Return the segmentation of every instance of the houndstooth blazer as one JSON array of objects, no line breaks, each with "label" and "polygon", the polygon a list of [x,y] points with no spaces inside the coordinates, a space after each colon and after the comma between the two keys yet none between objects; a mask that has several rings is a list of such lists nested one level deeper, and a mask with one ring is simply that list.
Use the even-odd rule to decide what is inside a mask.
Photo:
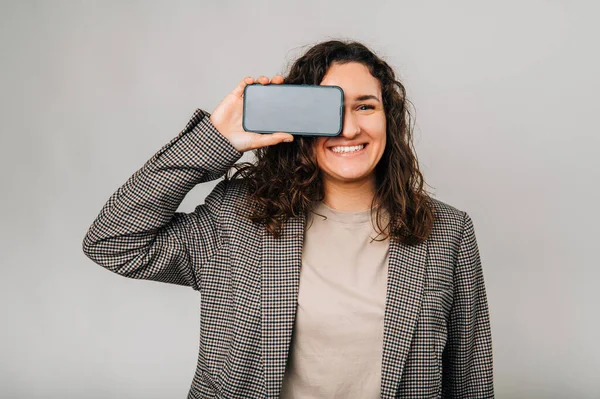
[{"label": "houndstooth blazer", "polygon": [[[166,145],[110,197],[84,238],[83,250],[89,258],[111,271],[127,277],[190,286],[201,293],[201,325],[198,361],[188,398],[277,398],[280,392],[293,330],[300,274],[305,218],[300,216],[289,220],[280,239],[276,239],[241,215],[246,203],[246,186],[243,180],[221,181],[194,212],[188,214],[175,212],[186,194],[196,184],[220,178],[242,155],[214,128],[204,110],[197,110],[183,131]],[[381,390],[381,398],[493,398],[491,336],[484,281],[473,224],[469,215],[435,199],[435,222],[431,236],[421,244],[410,247],[391,239],[389,251],[389,270],[385,314]]]}]

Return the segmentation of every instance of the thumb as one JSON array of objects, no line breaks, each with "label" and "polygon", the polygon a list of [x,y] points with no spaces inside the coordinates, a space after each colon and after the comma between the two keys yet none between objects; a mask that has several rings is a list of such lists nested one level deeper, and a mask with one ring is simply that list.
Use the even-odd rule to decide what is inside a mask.
[{"label": "thumb", "polygon": [[262,147],[275,145],[284,142],[291,142],[294,140],[294,136],[290,134],[286,133],[275,133],[271,134],[262,134],[258,139],[258,147]]}]

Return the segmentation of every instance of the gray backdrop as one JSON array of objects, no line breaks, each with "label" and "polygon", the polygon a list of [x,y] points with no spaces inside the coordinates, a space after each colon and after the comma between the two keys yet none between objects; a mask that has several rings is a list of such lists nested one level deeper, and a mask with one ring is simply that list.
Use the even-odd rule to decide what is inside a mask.
[{"label": "gray backdrop", "polygon": [[[416,147],[423,171],[435,197],[469,213],[474,221],[487,284],[493,332],[497,398],[600,398],[600,368],[598,266],[595,247],[599,239],[600,159],[597,118],[600,112],[597,1],[460,1],[447,2],[279,1],[136,2],[132,1],[3,1],[0,5],[0,85],[1,263],[0,396],[10,398],[184,398],[196,367],[200,298],[192,289],[119,277],[90,262],[81,251],[81,239],[107,198],[159,148],[178,133],[197,106],[211,111],[243,76],[280,73],[305,45],[327,38],[355,38],[370,45],[396,67],[417,109]],[[191,212],[215,184],[196,186],[180,208]]]}]

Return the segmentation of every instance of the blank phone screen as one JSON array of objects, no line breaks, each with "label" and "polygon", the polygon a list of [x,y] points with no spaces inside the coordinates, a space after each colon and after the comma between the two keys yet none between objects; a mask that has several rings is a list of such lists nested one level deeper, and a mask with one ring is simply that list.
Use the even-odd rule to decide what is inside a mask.
[{"label": "blank phone screen", "polygon": [[268,85],[255,84],[246,86],[244,94],[244,105],[243,126],[246,131],[265,133],[283,132],[301,135],[319,135],[334,136],[339,134],[342,130],[343,112],[343,90],[337,86],[299,85],[272,84]]}]

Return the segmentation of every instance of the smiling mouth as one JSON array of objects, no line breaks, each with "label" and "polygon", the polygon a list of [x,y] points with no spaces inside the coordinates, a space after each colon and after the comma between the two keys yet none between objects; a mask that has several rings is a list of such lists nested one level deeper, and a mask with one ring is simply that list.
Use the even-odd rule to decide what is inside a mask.
[{"label": "smiling mouth", "polygon": [[337,154],[349,154],[359,152],[363,150],[366,146],[366,144],[359,144],[361,145],[349,146],[338,146],[330,147],[329,149],[333,152]]}]

